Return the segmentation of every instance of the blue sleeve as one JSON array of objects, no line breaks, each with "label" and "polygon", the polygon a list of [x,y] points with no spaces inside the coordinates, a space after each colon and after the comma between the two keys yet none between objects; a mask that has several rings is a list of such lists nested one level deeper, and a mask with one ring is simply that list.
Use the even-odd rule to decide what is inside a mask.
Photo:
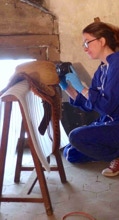
[{"label": "blue sleeve", "polygon": [[111,65],[108,72],[107,71],[107,76],[104,88],[104,92],[101,92],[100,90],[97,92],[94,91],[93,86],[90,90],[89,100],[90,100],[94,107],[94,110],[99,112],[100,114],[104,114],[109,115],[116,110],[116,109],[119,105],[119,64],[118,66],[113,64],[114,65]]},{"label": "blue sleeve", "polygon": [[91,85],[89,89],[89,98],[87,99],[80,93],[78,91],[78,94],[75,100],[74,100],[70,98],[70,103],[75,106],[80,108],[81,110],[86,111],[90,111],[94,110],[94,105],[96,98],[97,97],[99,92],[97,88],[98,86],[98,81],[100,80],[98,80],[100,72],[100,65],[99,67],[95,74],[94,73],[94,77],[93,77]]},{"label": "blue sleeve", "polygon": [[87,99],[80,93],[78,93],[78,94],[75,100],[74,100],[70,98],[70,104],[79,108],[84,111],[92,111],[93,110],[90,102],[87,102]]},{"label": "blue sleeve", "polygon": [[103,91],[100,89],[101,85],[100,79],[101,73],[100,66],[94,75],[91,85],[89,89],[89,96],[88,100],[81,94],[79,92],[75,101],[71,100],[69,101],[74,105],[85,111],[89,111],[93,110],[98,112],[98,113],[102,115],[105,114],[109,115],[115,110],[118,105],[119,107],[119,65],[115,65],[115,63],[113,63],[108,70],[107,74],[106,83],[105,81],[104,91]]}]

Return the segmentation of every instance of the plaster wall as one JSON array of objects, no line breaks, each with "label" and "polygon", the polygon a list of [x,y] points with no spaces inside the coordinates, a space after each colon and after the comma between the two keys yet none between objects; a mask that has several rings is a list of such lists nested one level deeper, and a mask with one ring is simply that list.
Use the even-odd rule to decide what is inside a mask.
[{"label": "plaster wall", "polygon": [[94,21],[94,18],[99,17],[102,21],[112,23],[118,26],[119,22],[119,1],[117,0],[102,0],[104,1],[96,0],[63,0],[59,1],[53,0],[49,0],[49,7],[52,12],[57,16],[59,25],[60,47],[61,53],[59,58],[63,61],[69,61],[73,62],[78,69],[80,76],[84,82],[85,80],[88,86],[90,82],[90,77],[92,77],[96,68],[99,63],[99,61],[95,60],[92,61],[85,53],[83,50],[82,45],[82,29],[90,23]]}]

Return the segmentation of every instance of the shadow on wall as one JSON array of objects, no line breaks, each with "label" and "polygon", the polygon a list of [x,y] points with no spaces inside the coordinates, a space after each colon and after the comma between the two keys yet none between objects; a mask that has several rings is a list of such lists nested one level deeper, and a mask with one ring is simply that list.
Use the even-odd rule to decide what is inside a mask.
[{"label": "shadow on wall", "polygon": [[[81,63],[72,63],[72,64],[74,67],[78,75],[84,86],[89,87],[91,83],[91,79],[92,81],[91,77],[84,67]],[[63,91],[62,92],[62,98],[63,102],[67,102],[69,99],[67,94]]]},{"label": "shadow on wall", "polygon": [[81,63],[73,63],[73,65],[79,77],[82,82],[82,84],[83,82],[85,86],[89,87],[92,79],[91,78],[89,74]]}]

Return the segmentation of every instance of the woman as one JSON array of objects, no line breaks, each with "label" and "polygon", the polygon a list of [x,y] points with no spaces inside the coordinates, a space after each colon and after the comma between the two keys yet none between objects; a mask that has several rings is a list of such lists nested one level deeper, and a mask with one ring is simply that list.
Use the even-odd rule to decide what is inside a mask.
[{"label": "woman", "polygon": [[[83,158],[82,161],[92,161],[90,160],[99,161],[109,161],[110,163],[109,167],[103,170],[102,174],[106,176],[115,176],[119,174],[119,52],[116,52],[119,45],[119,29],[109,24],[101,22],[95,22],[90,24],[82,31],[83,39],[83,44],[84,50],[88,56],[92,59],[97,59],[101,62],[93,77],[90,88],[88,89],[83,86],[81,82],[78,78],[75,71],[71,66],[71,73],[66,74],[62,79],[60,83],[61,88],[66,91],[70,98],[70,103],[75,106],[85,111],[97,111],[100,116],[96,121],[87,126],[78,127],[70,132],[69,137],[70,144],[64,148],[64,154],[67,159],[70,153],[71,158],[70,162],[75,162],[75,155],[78,155],[76,160],[80,162],[80,158]],[[68,80],[70,83],[69,85]]]}]

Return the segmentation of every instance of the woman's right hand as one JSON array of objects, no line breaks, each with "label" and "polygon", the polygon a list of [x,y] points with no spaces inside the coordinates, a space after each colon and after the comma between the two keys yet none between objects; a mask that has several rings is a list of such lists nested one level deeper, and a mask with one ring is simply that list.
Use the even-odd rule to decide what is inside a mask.
[{"label": "woman's right hand", "polygon": [[68,84],[66,80],[66,76],[65,75],[60,78],[60,83],[59,84],[62,90],[66,90],[68,88]]}]

